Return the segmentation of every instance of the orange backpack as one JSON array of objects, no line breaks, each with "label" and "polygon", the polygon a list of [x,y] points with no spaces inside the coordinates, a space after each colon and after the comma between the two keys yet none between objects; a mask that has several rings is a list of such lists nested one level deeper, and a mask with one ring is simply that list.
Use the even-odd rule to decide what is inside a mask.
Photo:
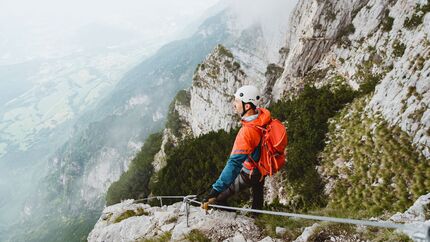
[{"label": "orange backpack", "polygon": [[257,128],[262,131],[260,158],[259,162],[255,162],[249,155],[249,160],[256,166],[263,177],[267,175],[271,176],[275,173],[280,170],[285,163],[286,158],[286,154],[285,149],[288,143],[287,133],[286,128],[278,119],[272,119],[265,127],[257,126],[251,126]]}]

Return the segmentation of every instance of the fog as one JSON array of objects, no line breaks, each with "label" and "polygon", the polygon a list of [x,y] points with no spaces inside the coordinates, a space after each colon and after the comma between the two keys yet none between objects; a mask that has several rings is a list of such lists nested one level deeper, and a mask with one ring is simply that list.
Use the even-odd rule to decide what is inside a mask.
[{"label": "fog", "polygon": [[[174,39],[189,24],[203,14],[205,10],[216,4],[220,0],[184,0],[180,1],[170,0],[126,0],[122,1],[106,0],[94,0],[90,1],[78,0],[74,1],[56,0],[42,0],[38,1],[22,0],[1,0],[0,5],[0,65],[6,65],[24,62],[40,58],[54,58],[64,56],[79,51],[103,47],[115,46],[133,43],[150,43],[156,41]],[[270,36],[286,29],[290,12],[298,0],[224,0],[224,5],[230,5],[239,17],[239,24],[246,26],[257,22],[262,24],[266,35]]]},{"label": "fog", "polygon": [[271,35],[275,34],[279,32],[284,32],[288,27],[288,22],[291,12],[294,8],[298,0],[255,0],[251,1],[243,0],[231,0],[230,5],[235,12],[238,16],[239,24],[243,25],[243,27],[247,27],[252,24],[258,23],[262,25],[263,29],[267,34]]},{"label": "fog", "polygon": [[133,42],[157,41],[163,39],[172,38],[188,24],[201,15],[206,9],[215,4],[218,0],[184,0],[180,1],[168,0],[151,1],[147,0],[126,0],[122,1],[104,0],[94,0],[90,1],[78,0],[73,1],[55,0],[42,0],[38,1],[22,0],[1,0],[0,5],[0,65],[19,63],[39,58],[51,58],[69,54],[96,45],[115,45]]},{"label": "fog", "polygon": [[[39,180],[44,173],[46,163],[45,156],[50,156],[54,147],[44,147],[45,143],[49,146],[49,136],[38,128],[56,119],[58,114],[71,113],[74,118],[93,103],[81,100],[94,100],[81,98],[91,92],[93,83],[97,81],[103,88],[93,99],[99,101],[103,93],[107,93],[127,70],[128,66],[137,65],[144,56],[140,57],[142,53],[147,54],[145,48],[149,47],[153,51],[162,44],[178,38],[186,27],[201,17],[205,10],[216,4],[217,0],[160,0],[156,1],[142,0],[130,0],[118,1],[106,0],[76,1],[54,0],[0,0],[0,241],[2,241],[2,232],[6,226],[17,222],[20,217],[25,199],[35,190]],[[39,145],[48,150],[45,155],[33,152],[32,145]],[[82,73],[96,73],[89,79]],[[71,109],[75,97],[78,105],[75,109]],[[63,137],[59,137],[56,145],[61,145]],[[67,137],[68,133],[65,129],[63,136]],[[61,103],[68,104],[59,107]]]}]

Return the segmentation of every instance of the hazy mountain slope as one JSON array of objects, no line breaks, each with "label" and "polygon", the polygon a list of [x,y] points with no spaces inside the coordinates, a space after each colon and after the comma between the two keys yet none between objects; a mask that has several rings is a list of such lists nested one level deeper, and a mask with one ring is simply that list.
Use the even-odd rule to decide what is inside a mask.
[{"label": "hazy mountain slope", "polygon": [[[138,65],[120,80],[114,91],[91,112],[87,112],[81,119],[75,127],[75,132],[67,143],[56,152],[55,156],[51,157],[47,175],[38,188],[39,192],[27,202],[25,220],[31,224],[38,221],[38,217],[46,215],[53,221],[58,216],[87,216],[91,210],[99,211],[104,203],[104,194],[111,183],[119,178],[120,174],[126,170],[130,160],[140,148],[145,138],[151,133],[162,127],[165,114],[169,102],[178,90],[188,85],[197,64],[216,44],[228,37],[222,13],[209,19],[201,26],[198,32],[189,38],[173,42],[161,48],[155,55]],[[53,224],[45,223],[36,230],[49,236],[49,227]],[[92,120],[98,120],[85,128],[85,123]],[[49,238],[42,235],[34,238]]]}]

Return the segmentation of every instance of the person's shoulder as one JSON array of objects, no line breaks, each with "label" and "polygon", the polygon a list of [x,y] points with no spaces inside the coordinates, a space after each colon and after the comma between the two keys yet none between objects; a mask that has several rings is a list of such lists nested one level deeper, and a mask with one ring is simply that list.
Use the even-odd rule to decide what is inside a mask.
[{"label": "person's shoulder", "polygon": [[258,128],[254,126],[250,125],[243,125],[240,130],[238,134],[239,135],[241,135],[247,138],[250,138],[259,137],[260,134]]}]

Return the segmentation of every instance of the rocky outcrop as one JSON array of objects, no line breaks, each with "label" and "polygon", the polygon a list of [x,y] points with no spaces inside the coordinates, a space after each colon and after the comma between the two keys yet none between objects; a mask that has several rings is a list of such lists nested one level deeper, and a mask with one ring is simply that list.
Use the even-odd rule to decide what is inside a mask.
[{"label": "rocky outcrop", "polygon": [[[157,238],[163,238],[164,240],[179,241],[185,240],[189,238],[190,234],[197,233],[212,241],[279,241],[279,239],[273,239],[269,237],[264,237],[263,232],[254,223],[254,219],[241,215],[235,213],[216,210],[211,210],[207,213],[199,207],[189,206],[188,227],[187,222],[185,204],[181,202],[172,205],[159,207],[152,207],[147,204],[135,203],[138,201],[130,200],[126,200],[121,203],[106,207],[98,221],[88,237],[88,241],[134,241]],[[403,213],[397,213],[389,219],[390,222],[403,223],[416,227],[412,230],[398,231],[407,233],[411,238],[416,239],[424,234],[419,234],[420,228],[425,232],[425,226],[430,226],[429,214],[430,194],[428,194],[420,197],[413,206]],[[299,242],[309,241],[311,237],[315,238],[315,233],[327,233],[326,239],[333,241],[367,241],[361,239],[360,234],[365,233],[366,227],[357,227],[355,232],[350,231],[346,234],[336,234],[330,235],[330,232],[324,232],[329,228],[330,224],[316,223],[311,226],[303,229],[302,234],[297,237],[294,241]]]},{"label": "rocky outcrop", "polygon": [[222,129],[229,131],[233,128],[237,127],[239,123],[232,106],[233,97],[234,92],[242,85],[249,83],[247,77],[238,61],[236,61],[232,53],[223,46],[219,44],[205,59],[202,63],[198,65],[193,77],[192,86],[185,90],[180,91],[172,102],[169,111],[166,126],[163,132],[163,139],[161,149],[156,155],[153,164],[157,173],[165,164],[166,160],[166,150],[170,146],[175,146],[187,137],[195,137],[212,131],[216,131]]},{"label": "rocky outcrop", "polygon": [[[88,241],[134,241],[138,240],[163,237],[165,240],[182,241],[186,239],[188,235],[194,231],[198,231],[212,241],[258,241],[262,239],[261,230],[254,223],[254,219],[230,212],[210,210],[208,215],[205,211],[198,207],[190,206],[188,221],[188,227],[185,206],[182,202],[168,206],[158,207],[152,207],[146,204],[140,204],[136,203],[132,200],[128,200],[121,203],[111,206],[105,208],[100,218],[92,231],[88,237]],[[270,237],[263,241],[273,241]]]},{"label": "rocky outcrop", "polygon": [[156,173],[162,168],[166,165],[167,150],[170,147],[178,145],[179,142],[183,140],[187,137],[192,136],[192,130],[189,121],[193,118],[189,115],[191,114],[190,105],[190,94],[189,90],[180,90],[170,105],[166,127],[163,131],[162,139],[162,143],[159,151],[154,157],[153,165],[154,167],[154,172]]},{"label": "rocky outcrop", "polygon": [[[265,86],[260,78],[260,83],[252,82],[245,73],[241,65],[230,50],[219,44],[205,59],[202,63],[198,65],[194,74],[193,79],[192,86],[188,89],[180,91],[172,102],[169,112],[166,127],[163,133],[163,140],[160,152],[157,154],[153,163],[156,171],[160,169],[165,165],[166,155],[166,147],[171,146],[175,146],[187,137],[197,137],[212,131],[223,130],[229,131],[239,125],[239,117],[234,112],[232,103],[234,99],[234,93],[240,86],[252,83],[261,87]],[[272,70],[269,75],[275,75]]]},{"label": "rocky outcrop", "polygon": [[388,220],[398,223],[402,223],[410,226],[411,229],[402,232],[406,233],[410,237],[414,239],[414,241],[421,241],[421,238],[426,238],[426,236],[429,236],[430,230],[430,193],[419,197],[415,203],[410,208],[403,213],[397,213]]},{"label": "rocky outcrop", "polygon": [[412,206],[407,210],[403,213],[397,213],[390,218],[390,222],[391,221],[398,223],[424,222],[428,221],[430,218],[430,194],[426,194],[418,198]]},{"label": "rocky outcrop", "polygon": [[237,126],[237,118],[232,105],[234,99],[233,95],[238,88],[243,85],[248,84],[245,73],[241,70],[241,66],[234,58],[232,53],[219,44],[215,49],[198,68],[193,78],[193,82],[190,91],[191,95],[190,110],[190,114],[191,120],[188,121],[191,125],[192,132],[194,137],[213,131],[221,129],[228,131]]}]

